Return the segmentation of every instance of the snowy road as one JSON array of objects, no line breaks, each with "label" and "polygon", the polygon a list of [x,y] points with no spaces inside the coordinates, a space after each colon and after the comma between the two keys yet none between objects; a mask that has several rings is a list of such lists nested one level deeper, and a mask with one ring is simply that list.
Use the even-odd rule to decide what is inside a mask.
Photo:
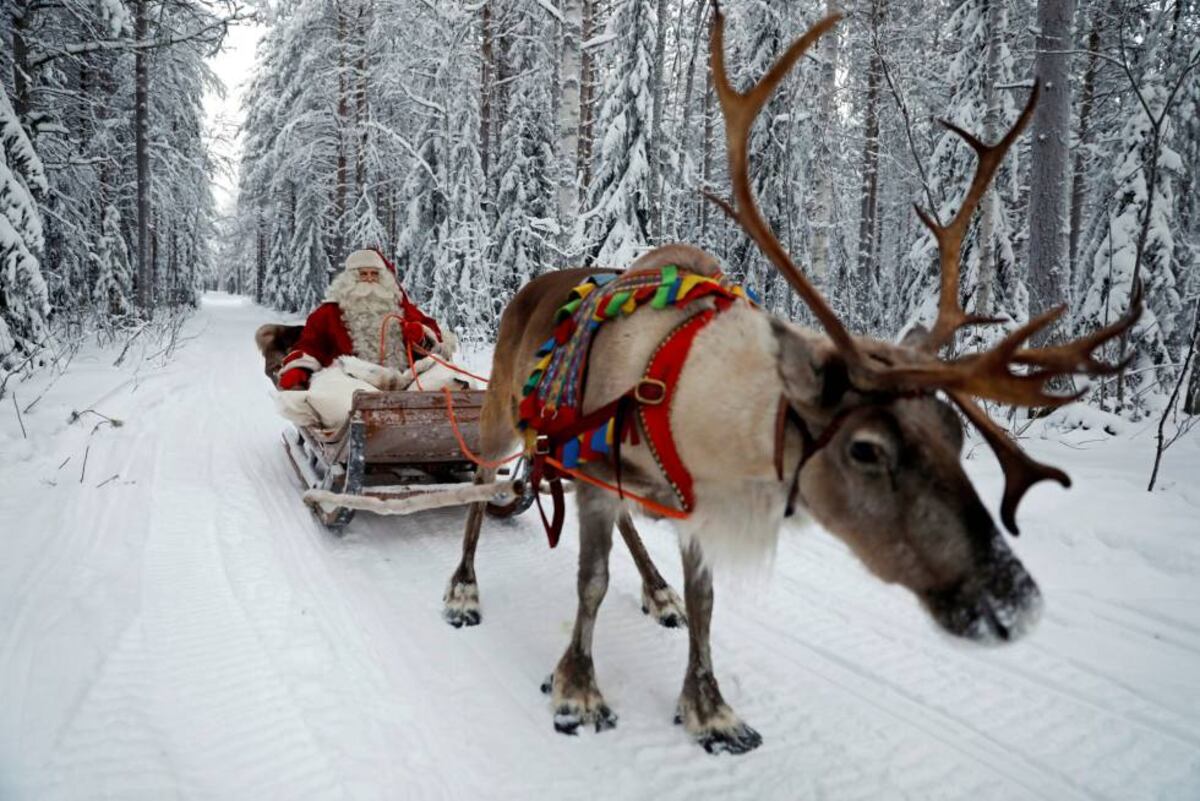
[{"label": "snowy road", "polygon": [[[686,658],[686,634],[657,627],[640,613],[638,575],[619,545],[596,636],[598,681],[621,721],[614,731],[568,738],[552,731],[550,705],[537,689],[566,645],[574,609],[574,525],[552,552],[533,516],[486,526],[478,558],[485,624],[455,631],[440,620],[441,592],[456,562],[463,512],[450,510],[403,519],[358,518],[341,541],[322,530],[301,504],[250,335],[271,313],[234,298],[210,295],[187,331],[195,335],[166,367],[112,368],[113,354],[87,350],[55,385],[47,376],[17,387],[22,408],[48,387],[20,428],[7,397],[0,418],[0,799],[190,798],[621,799],[1200,799],[1200,481],[1200,445],[1186,440],[1168,455],[1166,487],[1152,496],[1143,491],[1153,446],[1139,425],[1117,439],[1078,429],[1057,441],[1030,439],[1031,452],[1070,471],[1075,490],[1039,487],[1024,504],[1018,551],[1043,588],[1048,608],[1039,629],[1022,643],[996,651],[965,647],[937,634],[907,593],[872,580],[837,541],[813,527],[788,529],[769,578],[718,578],[713,640],[717,672],[727,699],[765,738],[765,746],[743,758],[708,756],[670,724]],[[647,544],[670,581],[678,587],[678,559],[668,527],[643,523]],[[997,467],[983,448],[969,468],[993,506],[1001,485]],[[126,422],[117,429],[90,413],[68,424],[70,411],[87,408]]]}]

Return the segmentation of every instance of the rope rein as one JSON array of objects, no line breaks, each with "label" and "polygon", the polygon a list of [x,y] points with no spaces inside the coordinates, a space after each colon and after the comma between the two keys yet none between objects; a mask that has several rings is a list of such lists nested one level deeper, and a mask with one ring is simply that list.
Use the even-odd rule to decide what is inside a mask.
[{"label": "rope rein", "polygon": [[[633,493],[625,489],[572,468],[565,467],[559,460],[547,456],[546,462],[559,472],[574,479],[620,495],[637,503],[648,510],[665,517],[676,519],[683,519],[689,516],[687,512],[660,504],[653,500]],[[484,469],[496,469],[513,462],[525,455],[524,449],[498,460],[487,460],[472,451],[466,442],[454,410],[453,393],[449,387],[443,387],[441,391],[445,400],[447,416],[460,451],[472,463]],[[406,341],[408,361],[418,390],[424,391],[415,368],[414,351],[455,372],[488,384],[489,379],[471,372],[440,358],[421,346]],[[394,320],[402,326],[405,321],[401,314],[389,313],[382,320],[380,330],[380,362],[384,363],[386,356],[386,337],[388,324]],[[532,491],[537,492],[538,488],[534,487]]]}]

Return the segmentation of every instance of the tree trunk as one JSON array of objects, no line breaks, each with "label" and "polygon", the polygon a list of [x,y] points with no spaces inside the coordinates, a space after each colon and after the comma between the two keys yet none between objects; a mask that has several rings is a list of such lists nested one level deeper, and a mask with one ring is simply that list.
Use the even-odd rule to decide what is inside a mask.
[{"label": "tree trunk", "polygon": [[334,230],[331,238],[332,248],[331,261],[337,264],[345,255],[345,247],[342,232],[346,207],[348,162],[347,149],[347,123],[350,85],[346,68],[346,13],[343,2],[333,3],[336,23],[338,89],[337,112],[335,123],[337,134],[337,142],[335,192],[333,215]]},{"label": "tree trunk", "polygon": [[881,20],[883,0],[872,0],[870,22],[873,46],[867,73],[867,91],[865,113],[865,133],[862,174],[862,200],[860,214],[858,253],[858,281],[862,294],[859,300],[874,307],[878,300],[873,296],[868,297],[868,288],[878,285],[877,263],[878,215],[879,119],[879,108],[882,62],[878,50],[878,31]]},{"label": "tree trunk", "polygon": [[655,57],[652,69],[652,119],[648,153],[650,172],[650,212],[649,229],[651,243],[662,242],[662,142],[664,97],[666,90],[663,77],[664,73],[667,4],[665,0],[657,0],[655,43]]},{"label": "tree trunk", "polygon": [[[705,65],[705,87],[702,112],[703,126],[702,152],[701,163],[701,184],[707,191],[711,187],[713,162],[713,121],[712,104],[715,94],[711,65]],[[710,232],[708,227],[710,203],[702,202],[700,209],[700,231],[703,239],[709,239]]]},{"label": "tree trunk", "polygon": [[[581,80],[579,100],[579,134],[576,171],[579,176],[579,187],[580,199],[584,196],[591,181],[591,161],[594,123],[593,100],[595,89],[595,59],[592,53],[592,47],[581,51]],[[585,43],[594,37],[596,29],[596,0],[582,0],[581,27],[581,38]]]},{"label": "tree trunk", "polygon": [[[147,316],[152,310],[154,303],[153,272],[150,249],[150,166],[148,146],[148,68],[149,52],[143,48],[135,52],[135,151],[136,175],[138,304]],[[134,7],[134,35],[137,42],[146,39],[148,28],[146,0],[136,0]]]},{"label": "tree trunk", "polygon": [[368,30],[371,23],[371,13],[373,9],[373,0],[369,0],[359,10],[356,29],[356,45],[357,55],[355,69],[355,106],[357,135],[357,145],[355,153],[355,169],[356,197],[365,194],[367,177],[366,171],[369,128],[368,72]]},{"label": "tree trunk", "polygon": [[[1042,94],[1032,120],[1031,176],[1029,265],[1030,277],[1030,317],[1066,302],[1069,280],[1069,245],[1070,215],[1067,192],[1070,158],[1071,110],[1069,60],[1067,53],[1072,47],[1072,23],[1075,0],[1038,0],[1038,31],[1034,72],[1042,87]],[[1034,335],[1033,344],[1040,345],[1055,340],[1060,333],[1053,326]]]},{"label": "tree trunk", "polygon": [[[707,26],[703,25],[705,11],[708,7],[706,0],[695,0],[692,44],[686,72],[686,78],[681,107],[678,117],[683,120],[692,120],[692,110],[696,65],[698,61],[700,41]],[[695,152],[694,143],[694,131],[696,126],[692,124],[684,124],[678,138],[679,154],[680,163],[691,154]],[[707,204],[706,200],[698,194],[693,203]],[[681,214],[680,219],[684,220],[685,226],[691,214]],[[707,59],[703,68],[707,73]]]},{"label": "tree trunk", "polygon": [[31,104],[28,69],[28,45],[25,32],[30,28],[32,11],[28,0],[14,0],[10,13],[11,20],[12,56],[13,107],[18,119],[25,124]]},{"label": "tree trunk", "polygon": [[[983,198],[978,238],[979,246],[979,263],[975,304],[975,313],[988,315],[992,313],[994,287],[996,279],[995,229],[998,210],[998,193],[995,186],[989,186]],[[996,142],[1000,112],[997,86],[1000,74],[1000,54],[1003,23],[1001,0],[987,0],[986,7],[987,42],[986,65],[983,84],[984,104],[985,108],[983,138],[988,143]]]},{"label": "tree trunk", "polygon": [[1086,172],[1088,155],[1087,149],[1092,137],[1091,118],[1094,107],[1095,84],[1098,71],[1102,63],[1097,55],[1101,41],[1101,28],[1105,16],[1097,15],[1092,24],[1087,43],[1087,64],[1082,82],[1078,130],[1072,178],[1068,267],[1069,275],[1073,275],[1076,269],[1079,243],[1083,219],[1083,208],[1087,190]]},{"label": "tree trunk", "polygon": [[254,301],[260,304],[264,302],[263,292],[267,261],[266,220],[260,200],[257,205],[257,212],[258,222],[256,232],[255,270],[254,281]]},{"label": "tree trunk", "polygon": [[[836,32],[823,36],[820,44],[822,57],[819,106],[820,110],[820,124],[825,129],[818,138],[817,157],[813,172],[815,204],[812,224],[813,228],[813,277],[818,286],[824,286],[827,282],[829,266],[829,236],[832,218],[832,192],[833,154],[827,143],[832,135],[838,51],[838,38]],[[827,0],[826,14],[840,10],[835,0]]]},{"label": "tree trunk", "polygon": [[480,154],[483,179],[486,186],[490,176],[490,153],[493,80],[492,74],[494,67],[492,20],[492,0],[485,0],[481,7],[481,49],[480,98]]},{"label": "tree trunk", "polygon": [[[1200,415],[1200,371],[1194,363],[1191,368],[1191,372],[1183,406],[1184,411],[1190,415]],[[1194,330],[1191,344],[1192,352],[1200,348],[1200,330]]]},{"label": "tree trunk", "polygon": [[572,240],[570,233],[578,216],[579,189],[576,170],[579,145],[581,65],[582,0],[565,0],[562,4],[563,23],[562,30],[562,50],[560,68],[561,101],[559,107],[559,135],[560,139],[558,193],[558,217],[561,231],[560,242],[564,247]]}]

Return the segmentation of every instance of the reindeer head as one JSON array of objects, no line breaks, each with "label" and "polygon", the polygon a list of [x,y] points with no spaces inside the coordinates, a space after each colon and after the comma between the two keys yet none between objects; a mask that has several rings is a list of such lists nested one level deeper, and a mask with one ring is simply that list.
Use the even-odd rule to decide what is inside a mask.
[{"label": "reindeer head", "polygon": [[835,14],[823,19],[794,42],[762,79],[746,93],[738,93],[728,80],[724,63],[722,14],[715,10],[710,45],[714,82],[725,119],[733,202],[710,196],[742,227],[799,294],[825,330],[824,336],[775,320],[780,377],[806,443],[796,477],[796,490],[815,519],[847,543],[874,574],[912,590],[939,625],[952,634],[978,640],[1009,640],[1029,629],[1041,604],[1036,584],[1008,547],[961,466],[962,427],[954,406],[979,430],[998,457],[1007,479],[1000,515],[1009,531],[1016,535],[1015,512],[1021,498],[1034,483],[1049,478],[1069,487],[1067,474],[1029,458],[985,413],[976,400],[1030,407],[1057,407],[1077,399],[1081,393],[1062,395],[1050,391],[1050,381],[1063,376],[1109,374],[1121,368],[1097,361],[1094,350],[1128,330],[1142,311],[1137,291],[1128,314],[1117,322],[1080,339],[1049,347],[1026,348],[1026,341],[1061,317],[1066,308],[1055,308],[1011,332],[990,349],[945,360],[938,356],[960,327],[1001,321],[966,313],[959,304],[959,252],[972,215],[1006,153],[1030,119],[1039,92],[1036,84],[1019,119],[996,145],[986,145],[962,129],[944,122],[976,152],[979,163],[961,208],[945,227],[918,208],[916,212],[938,241],[941,276],[938,318],[930,331],[898,345],[871,338],[852,337],[826,301],[793,262],[762,217],[751,190],[747,153],[751,125],[768,98],[805,51],[841,18]]}]

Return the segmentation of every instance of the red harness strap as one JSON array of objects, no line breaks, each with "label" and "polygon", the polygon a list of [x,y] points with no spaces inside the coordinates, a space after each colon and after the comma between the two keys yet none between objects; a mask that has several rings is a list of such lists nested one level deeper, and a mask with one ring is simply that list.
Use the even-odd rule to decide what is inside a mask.
[{"label": "red harness strap", "polygon": [[[670,410],[678,379],[695,338],[699,331],[713,319],[717,313],[715,309],[707,309],[689,318],[673,330],[660,344],[653,355],[637,390],[638,412],[651,452],[675,494],[683,511],[690,513],[694,507],[693,478],[678,454],[670,426]],[[648,387],[661,391],[657,399],[645,397]]]},{"label": "red harness strap", "polygon": [[670,427],[670,408],[678,379],[696,335],[717,315],[717,309],[707,309],[688,318],[669,333],[658,346],[639,382],[616,399],[586,415],[552,436],[542,435],[537,438],[532,459],[530,481],[535,491],[544,477],[551,487],[552,516],[548,517],[542,507],[540,494],[535,496],[551,548],[557,545],[565,518],[561,473],[547,462],[563,442],[616,418],[611,456],[617,473],[617,493],[622,496],[620,473],[620,443],[627,436],[637,445],[637,429],[628,419],[629,407],[636,407],[651,453],[674,492],[684,513],[690,513],[694,506],[693,480],[678,453]]}]

